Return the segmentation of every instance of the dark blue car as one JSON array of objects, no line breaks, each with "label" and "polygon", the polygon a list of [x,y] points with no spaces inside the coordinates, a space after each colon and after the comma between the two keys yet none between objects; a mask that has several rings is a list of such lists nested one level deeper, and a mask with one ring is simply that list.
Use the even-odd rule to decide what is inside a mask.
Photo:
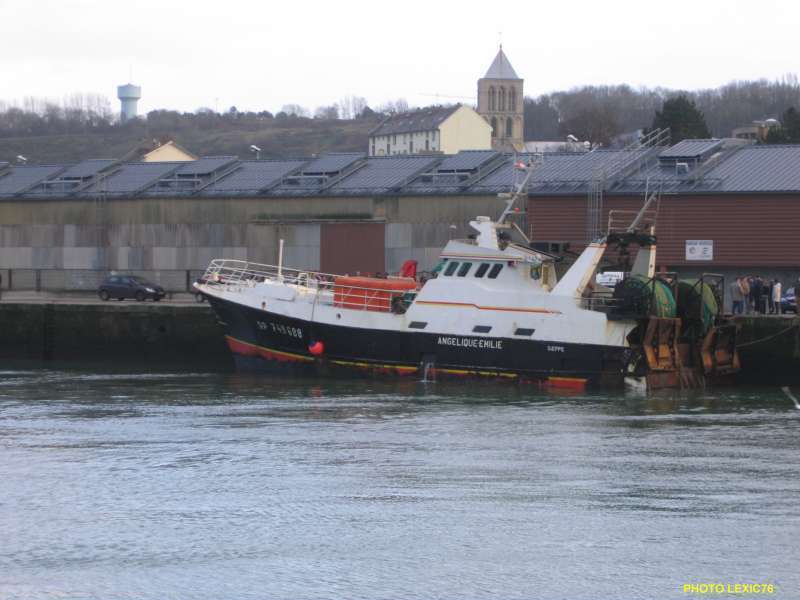
[{"label": "dark blue car", "polygon": [[788,288],[784,293],[781,299],[781,307],[783,313],[792,313],[797,314],[797,306],[795,294],[795,288]]},{"label": "dark blue car", "polygon": [[121,300],[128,298],[133,298],[140,302],[149,299],[156,301],[161,300],[165,295],[165,291],[161,286],[152,283],[138,276],[120,275],[114,275],[107,278],[100,286],[98,290],[98,294],[101,299],[105,301],[114,298]]}]

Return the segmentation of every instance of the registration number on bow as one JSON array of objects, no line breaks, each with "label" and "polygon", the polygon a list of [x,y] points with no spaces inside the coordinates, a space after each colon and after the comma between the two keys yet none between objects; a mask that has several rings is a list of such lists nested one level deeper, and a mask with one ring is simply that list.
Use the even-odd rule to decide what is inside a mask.
[{"label": "registration number on bow", "polygon": [[299,339],[302,339],[302,329],[298,327],[289,326],[277,323],[260,321],[256,321],[256,324],[259,330],[264,331],[271,331],[271,332]]}]

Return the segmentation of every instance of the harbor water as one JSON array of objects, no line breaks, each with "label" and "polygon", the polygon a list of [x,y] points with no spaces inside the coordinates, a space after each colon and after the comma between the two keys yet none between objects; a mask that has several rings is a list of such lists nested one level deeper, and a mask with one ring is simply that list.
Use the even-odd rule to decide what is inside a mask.
[{"label": "harbor water", "polygon": [[743,388],[655,394],[597,393],[557,394],[509,384],[276,378],[226,374],[12,369],[0,371],[0,599],[416,598],[526,599],[673,598],[709,597],[684,586],[704,584],[772,584],[771,598],[800,598],[800,412],[778,388]]}]

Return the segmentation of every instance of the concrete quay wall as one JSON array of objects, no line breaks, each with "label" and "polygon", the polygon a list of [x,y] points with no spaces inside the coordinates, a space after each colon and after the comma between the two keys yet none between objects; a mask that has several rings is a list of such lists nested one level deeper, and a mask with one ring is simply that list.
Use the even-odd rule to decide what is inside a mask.
[{"label": "concrete quay wall", "polygon": [[0,360],[26,360],[41,361],[103,363],[122,368],[128,365],[150,368],[176,368],[204,371],[229,371],[233,369],[233,361],[224,339],[224,331],[207,304],[187,304],[182,305],[123,303],[96,304],[77,301],[67,303],[55,302],[11,302],[4,300],[0,303]]}]

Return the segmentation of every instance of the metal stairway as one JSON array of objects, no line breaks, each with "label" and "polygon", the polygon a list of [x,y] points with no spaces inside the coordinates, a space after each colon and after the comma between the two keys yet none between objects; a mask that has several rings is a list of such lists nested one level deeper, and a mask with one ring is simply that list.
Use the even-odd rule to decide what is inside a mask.
[{"label": "metal stairway", "polygon": [[625,177],[642,169],[645,164],[660,152],[661,148],[667,145],[670,137],[670,129],[655,129],[616,153],[614,159],[594,170],[588,186],[587,209],[587,232],[586,241],[589,243],[605,235],[603,213],[604,215],[603,201],[605,191]]}]

